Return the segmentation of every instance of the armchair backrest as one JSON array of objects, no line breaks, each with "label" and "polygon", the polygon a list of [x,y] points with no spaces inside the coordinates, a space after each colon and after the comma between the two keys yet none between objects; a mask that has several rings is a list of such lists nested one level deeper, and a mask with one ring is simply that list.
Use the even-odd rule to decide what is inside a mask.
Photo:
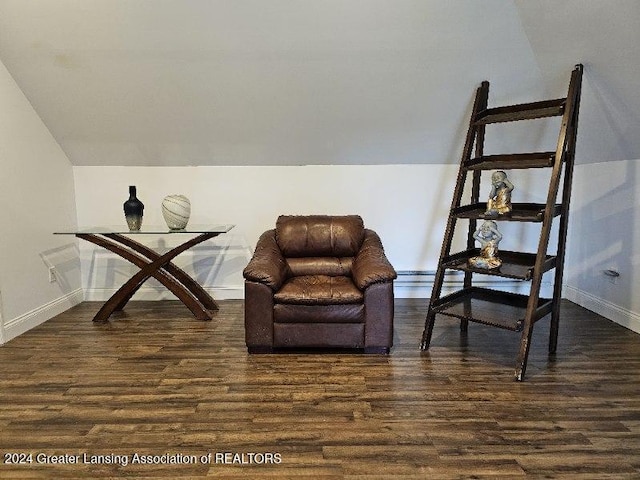
[{"label": "armchair backrest", "polygon": [[338,216],[312,215],[310,216],[280,216],[276,223],[276,241],[285,258],[290,257],[296,258],[305,257],[354,257],[360,249],[364,240],[365,231],[362,218],[357,215]]},{"label": "armchair backrest", "polygon": [[353,260],[362,246],[365,234],[363,219],[358,215],[340,216],[312,215],[314,216],[280,216],[276,223],[276,241],[293,276],[304,275],[314,275],[347,276],[351,275]]}]

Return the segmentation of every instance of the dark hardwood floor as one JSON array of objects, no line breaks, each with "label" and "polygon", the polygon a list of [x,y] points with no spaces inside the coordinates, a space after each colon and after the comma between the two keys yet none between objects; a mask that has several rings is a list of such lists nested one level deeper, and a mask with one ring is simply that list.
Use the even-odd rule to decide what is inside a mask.
[{"label": "dark hardwood floor", "polygon": [[134,302],[106,325],[90,322],[100,304],[84,303],[0,347],[0,478],[195,478],[207,476],[221,478],[434,478],[640,478],[640,336],[568,302],[563,303],[558,352],[552,360],[547,355],[548,319],[537,323],[525,383],[512,381],[520,335],[471,323],[465,339],[455,321],[437,320],[430,350],[422,354],[419,348],[427,301],[401,299],[396,302],[395,345],[389,357],[339,353],[248,356],[244,346],[243,301],[223,301],[212,322],[195,321],[180,302]]}]

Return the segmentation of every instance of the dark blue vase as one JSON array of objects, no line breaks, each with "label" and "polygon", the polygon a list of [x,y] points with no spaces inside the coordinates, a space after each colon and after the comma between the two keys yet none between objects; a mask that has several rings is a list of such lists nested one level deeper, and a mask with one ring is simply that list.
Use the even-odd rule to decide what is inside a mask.
[{"label": "dark blue vase", "polygon": [[136,196],[136,186],[129,186],[129,191],[130,197],[123,205],[125,216],[128,226],[131,231],[136,231],[140,230],[142,223],[144,205]]}]

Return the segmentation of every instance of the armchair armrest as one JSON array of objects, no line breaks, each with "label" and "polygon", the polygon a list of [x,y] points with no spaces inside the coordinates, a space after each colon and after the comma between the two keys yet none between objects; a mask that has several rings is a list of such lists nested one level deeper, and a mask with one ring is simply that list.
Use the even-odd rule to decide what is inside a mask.
[{"label": "armchair armrest", "polygon": [[289,268],[277,244],[275,237],[275,230],[268,230],[259,237],[253,257],[243,271],[243,276],[247,280],[264,284],[274,291],[278,290],[289,275]]},{"label": "armchair armrest", "polygon": [[358,288],[362,290],[375,283],[390,282],[398,276],[393,267],[387,259],[379,236],[372,230],[366,228],[364,241],[360,250],[354,260],[352,268],[352,273],[354,282]]}]

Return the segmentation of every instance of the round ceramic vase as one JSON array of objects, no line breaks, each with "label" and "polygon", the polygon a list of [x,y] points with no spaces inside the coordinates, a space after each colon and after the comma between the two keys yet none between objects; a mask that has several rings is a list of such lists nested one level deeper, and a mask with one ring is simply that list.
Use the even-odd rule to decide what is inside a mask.
[{"label": "round ceramic vase", "polygon": [[168,226],[171,230],[180,230],[185,228],[189,220],[191,209],[190,200],[185,196],[175,194],[177,195],[169,195],[164,198],[162,202],[162,212],[165,220]]}]

